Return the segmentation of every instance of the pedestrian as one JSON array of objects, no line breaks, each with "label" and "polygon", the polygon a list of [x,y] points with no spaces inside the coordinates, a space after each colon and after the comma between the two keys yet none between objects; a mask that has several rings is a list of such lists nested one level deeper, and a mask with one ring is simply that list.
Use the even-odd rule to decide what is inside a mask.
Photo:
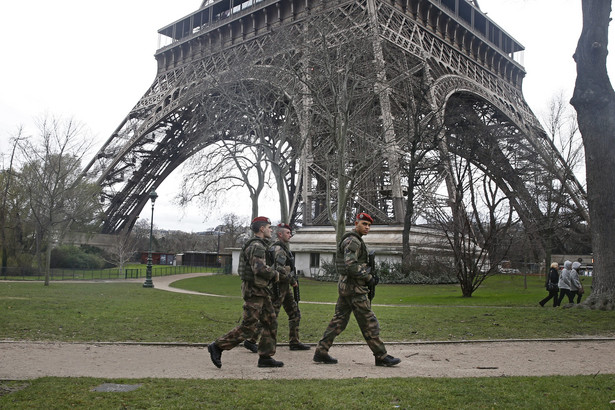
[{"label": "pedestrian", "polygon": [[569,300],[569,303],[573,303],[573,295],[571,291],[571,278],[572,262],[567,259],[564,263],[564,267],[561,272],[558,283],[559,295],[556,306],[560,306],[562,301],[565,296],[567,296]]},{"label": "pedestrian", "polygon": [[[281,223],[277,225],[276,234],[278,240],[270,246],[268,251],[273,262],[273,267],[279,273],[278,294],[274,296],[273,304],[278,317],[282,306],[288,316],[289,324],[289,348],[294,351],[311,349],[309,345],[301,343],[299,337],[299,328],[301,316],[297,302],[294,297],[294,292],[290,291],[290,287],[298,288],[298,282],[295,269],[294,258],[289,248],[289,243],[292,236],[292,228],[287,224]],[[254,352],[256,351],[256,342],[261,334],[262,329],[260,326],[254,338],[244,341],[244,347]]]},{"label": "pedestrian", "polygon": [[222,352],[233,348],[243,341],[253,336],[257,330],[257,326],[260,321],[262,332],[258,348],[258,367],[283,367],[283,362],[272,359],[276,351],[277,321],[272,301],[272,284],[278,280],[277,272],[266,263],[266,254],[272,232],[271,223],[268,217],[259,216],[253,219],[251,226],[254,236],[245,244],[240,253],[239,264],[239,275],[242,281],[243,317],[241,324],[207,346],[212,361],[216,367],[220,368]]},{"label": "pedestrian", "polygon": [[549,293],[548,296],[541,300],[539,303],[542,307],[550,300],[553,299],[553,306],[556,307],[558,298],[558,285],[559,279],[558,264],[557,262],[553,262],[550,267],[546,282],[546,289]]},{"label": "pedestrian", "polygon": [[364,338],[375,357],[375,365],[380,366],[393,366],[399,364],[401,360],[387,354],[385,346],[379,336],[380,330],[379,323],[371,308],[371,302],[368,296],[369,287],[373,287],[377,284],[368,266],[368,252],[362,237],[368,234],[373,220],[371,216],[366,213],[360,213],[356,219],[354,229],[343,236],[337,247],[335,258],[336,267],[339,275],[338,286],[338,298],[335,308],[335,313],[317,346],[313,359],[316,363],[335,364],[339,362],[328,353],[335,339],[346,327],[353,312]]},{"label": "pedestrian", "polygon": [[574,302],[574,296],[578,297],[576,302],[578,305],[581,301],[584,290],[583,286],[580,281],[578,271],[579,273],[581,263],[577,261],[572,263],[571,276],[571,291]]}]

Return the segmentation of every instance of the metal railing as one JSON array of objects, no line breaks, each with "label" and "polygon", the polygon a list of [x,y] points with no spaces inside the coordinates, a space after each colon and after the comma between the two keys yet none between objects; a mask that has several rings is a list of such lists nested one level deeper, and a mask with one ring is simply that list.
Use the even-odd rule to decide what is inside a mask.
[{"label": "metal railing", "polygon": [[[146,266],[144,265],[137,267],[132,266],[124,268],[122,272],[119,268],[99,269],[50,269],[50,281],[81,280],[119,280],[141,278],[145,278]],[[222,273],[230,273],[226,266],[174,266],[154,265],[152,271],[152,277],[175,275],[189,273],[213,272]],[[35,268],[15,267],[7,267],[0,270],[0,280],[9,280],[40,281],[45,280],[45,272]]]}]

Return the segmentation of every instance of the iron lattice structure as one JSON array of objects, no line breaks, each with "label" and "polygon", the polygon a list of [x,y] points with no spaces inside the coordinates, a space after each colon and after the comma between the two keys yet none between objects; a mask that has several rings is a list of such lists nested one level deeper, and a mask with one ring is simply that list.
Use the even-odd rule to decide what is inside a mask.
[{"label": "iron lattice structure", "polygon": [[[499,187],[510,196],[514,208],[528,225],[535,221],[542,212],[528,185],[528,167],[559,179],[575,210],[586,217],[585,193],[545,133],[522,96],[523,67],[514,59],[524,48],[478,9],[477,2],[461,0],[329,0],[207,0],[193,13],[159,30],[159,35],[169,43],[156,51],[158,70],[153,84],[86,167],[86,173],[101,183],[106,214],[103,233],[114,233],[131,228],[148,200],[148,193],[159,186],[169,174],[195,153],[223,139],[239,142],[247,136],[232,104],[218,91],[233,84],[245,83],[276,90],[295,119],[285,131],[295,134],[289,141],[295,156],[285,157],[291,171],[284,175],[293,222],[307,225],[328,224],[326,185],[337,186],[328,167],[332,148],[326,129],[326,120],[318,116],[314,91],[295,74],[298,70],[310,75],[309,44],[316,41],[312,26],[327,27],[323,41],[333,47],[348,44],[356,37],[366,41],[363,79],[354,74],[354,84],[375,81],[376,99],[366,109],[376,110],[379,130],[356,126],[351,132],[355,140],[380,151],[380,159],[356,168],[355,190],[348,205],[350,211],[360,209],[372,213],[378,223],[393,224],[403,222],[405,196],[403,175],[399,169],[406,153],[401,135],[409,131],[402,125],[410,106],[416,106],[419,94],[427,97],[429,108],[420,115],[436,115],[447,125],[438,133],[447,135],[448,143],[439,145],[442,153],[468,156],[497,182]],[[443,162],[433,157],[433,174],[421,184],[421,195],[432,195],[447,173]],[[464,139],[482,140],[480,147],[467,152],[459,142]],[[459,118],[483,124],[481,133],[459,125]]]}]

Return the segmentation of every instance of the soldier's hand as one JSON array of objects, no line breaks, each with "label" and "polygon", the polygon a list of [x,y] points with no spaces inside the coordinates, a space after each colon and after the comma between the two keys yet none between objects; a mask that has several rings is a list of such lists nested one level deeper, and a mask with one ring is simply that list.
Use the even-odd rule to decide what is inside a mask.
[{"label": "soldier's hand", "polygon": [[367,283],[367,287],[372,287],[376,285],[377,283],[374,277],[372,276],[371,276]]}]

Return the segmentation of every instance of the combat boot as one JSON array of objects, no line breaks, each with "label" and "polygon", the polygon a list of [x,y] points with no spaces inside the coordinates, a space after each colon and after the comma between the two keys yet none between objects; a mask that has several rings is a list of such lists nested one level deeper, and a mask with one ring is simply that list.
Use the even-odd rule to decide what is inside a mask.
[{"label": "combat boot", "polygon": [[222,351],[214,342],[208,345],[208,350],[210,354],[211,360],[216,367],[221,368],[222,363],[221,362],[221,357]]},{"label": "combat boot", "polygon": [[327,353],[322,354],[317,351],[314,355],[313,360],[314,362],[328,364],[337,364],[338,360],[332,357]]},{"label": "combat boot", "polygon": [[258,362],[258,367],[264,368],[279,367],[283,367],[284,363],[280,361],[276,361],[276,360],[269,356],[260,356]]},{"label": "combat boot", "polygon": [[302,342],[295,342],[297,343],[293,343],[289,344],[289,346],[290,350],[294,351],[303,350],[310,350],[311,348],[309,345],[301,343]]},{"label": "combat boot", "polygon": [[390,355],[388,355],[381,359],[376,358],[375,361],[375,365],[378,366],[382,366],[389,367],[394,366],[400,363],[402,361],[398,358],[396,358]]},{"label": "combat boot", "polygon": [[258,345],[252,341],[246,340],[242,343],[245,348],[253,353],[257,353],[258,351]]}]

